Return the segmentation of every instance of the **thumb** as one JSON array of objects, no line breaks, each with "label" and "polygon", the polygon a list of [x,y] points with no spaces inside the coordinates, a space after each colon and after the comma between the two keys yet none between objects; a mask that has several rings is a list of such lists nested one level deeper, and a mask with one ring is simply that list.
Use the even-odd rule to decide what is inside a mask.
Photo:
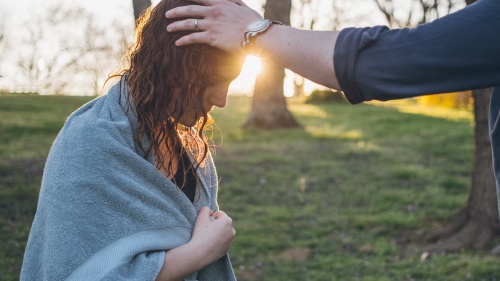
[{"label": "thumb", "polygon": [[200,210],[197,217],[197,220],[205,220],[210,221],[210,217],[212,214],[212,212],[209,207],[203,206]]}]

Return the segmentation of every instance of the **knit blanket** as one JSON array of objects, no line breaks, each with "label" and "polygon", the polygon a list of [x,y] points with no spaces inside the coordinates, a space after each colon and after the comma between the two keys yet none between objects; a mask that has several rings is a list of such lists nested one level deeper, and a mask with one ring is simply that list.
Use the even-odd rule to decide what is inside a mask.
[{"label": "knit blanket", "polygon": [[[200,198],[193,203],[166,177],[156,169],[153,155],[146,159],[135,138],[137,122],[126,100],[126,85],[118,82],[107,94],[88,103],[71,115],[58,135],[50,151],[44,171],[37,210],[30,233],[21,272],[21,280],[155,280],[164,262],[165,252],[189,242],[199,208],[207,205],[214,211],[218,209],[216,201],[217,177],[211,156],[198,170],[199,184],[195,198]],[[235,280],[228,255],[199,271],[186,280]],[[143,139],[143,147],[148,147],[148,139]]]}]

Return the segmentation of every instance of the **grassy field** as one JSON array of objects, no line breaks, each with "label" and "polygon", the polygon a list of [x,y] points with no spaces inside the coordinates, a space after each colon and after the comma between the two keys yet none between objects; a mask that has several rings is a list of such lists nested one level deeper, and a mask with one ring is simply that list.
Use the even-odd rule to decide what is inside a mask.
[{"label": "grassy field", "polygon": [[[245,97],[231,97],[228,109],[213,111],[221,133],[215,132],[215,143],[219,145],[214,156],[220,179],[219,205],[233,218],[237,233],[230,255],[239,280],[313,280],[377,281],[392,280],[464,280],[487,281],[500,280],[499,259],[484,251],[466,251],[432,256],[422,262],[418,237],[445,222],[463,206],[467,197],[473,149],[473,131],[470,112],[463,111],[428,109],[409,102],[393,103],[389,106],[379,103],[352,106],[344,103],[318,106],[291,101],[289,107],[302,125],[301,129],[272,131],[242,130],[240,126],[246,118],[250,99]],[[0,96],[0,280],[17,280],[27,237],[35,210],[43,165],[52,141],[68,115],[90,98],[83,97],[26,96]]]}]

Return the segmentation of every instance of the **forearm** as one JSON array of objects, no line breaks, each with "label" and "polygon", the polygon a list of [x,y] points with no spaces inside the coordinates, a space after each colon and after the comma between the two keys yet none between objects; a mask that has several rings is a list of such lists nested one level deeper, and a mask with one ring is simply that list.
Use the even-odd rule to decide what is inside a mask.
[{"label": "forearm", "polygon": [[339,89],[339,85],[335,73],[333,62],[334,48],[339,31],[311,31],[301,30],[286,26],[273,25],[270,29],[255,38],[256,49],[261,49],[261,56],[269,59],[278,64],[283,66],[312,81],[330,88]]},{"label": "forearm", "polygon": [[165,257],[163,265],[161,270],[156,280],[159,281],[172,281],[183,280],[190,275],[206,266],[197,254],[199,252],[192,248],[194,247],[189,243],[170,250],[165,253]]}]

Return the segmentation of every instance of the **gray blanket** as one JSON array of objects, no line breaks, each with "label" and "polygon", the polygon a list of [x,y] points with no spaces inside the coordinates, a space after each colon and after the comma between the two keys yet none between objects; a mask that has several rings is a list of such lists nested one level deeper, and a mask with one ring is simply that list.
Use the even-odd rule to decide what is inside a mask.
[{"label": "gray blanket", "polygon": [[[216,201],[217,179],[211,156],[206,166],[197,170],[201,185],[198,189],[194,204],[169,180],[155,168],[153,156],[145,159],[135,140],[136,121],[126,102],[125,87],[119,83],[112,88],[107,95],[98,98],[85,105],[70,116],[54,142],[47,160],[42,181],[37,212],[31,229],[22,267],[21,280],[154,280],[162,267],[166,251],[189,242],[198,210],[207,205],[214,211],[218,209]],[[188,280],[235,280],[228,255],[194,274]],[[143,139],[144,148],[148,146],[148,139]]]}]

